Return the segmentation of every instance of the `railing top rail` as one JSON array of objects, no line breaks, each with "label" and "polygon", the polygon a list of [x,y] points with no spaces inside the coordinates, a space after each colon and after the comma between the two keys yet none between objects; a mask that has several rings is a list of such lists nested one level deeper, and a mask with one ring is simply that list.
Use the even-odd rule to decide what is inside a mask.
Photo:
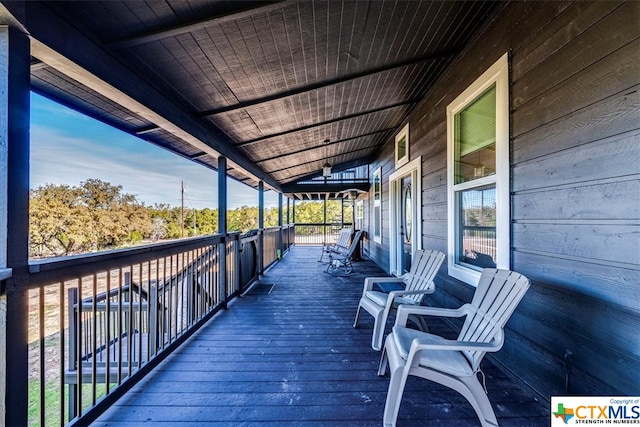
[{"label": "railing top rail", "polygon": [[295,226],[349,226],[349,227],[353,224],[349,222],[337,222],[317,223],[304,223],[299,222],[295,223]]},{"label": "railing top rail", "polygon": [[227,235],[212,235],[182,239],[172,241],[146,245],[135,247],[73,256],[31,261],[29,265],[30,277],[29,287],[33,288],[49,283],[66,280],[95,273],[130,264],[148,261],[159,257],[168,256],[204,246],[223,243],[227,239],[239,239],[239,233],[231,233]]}]

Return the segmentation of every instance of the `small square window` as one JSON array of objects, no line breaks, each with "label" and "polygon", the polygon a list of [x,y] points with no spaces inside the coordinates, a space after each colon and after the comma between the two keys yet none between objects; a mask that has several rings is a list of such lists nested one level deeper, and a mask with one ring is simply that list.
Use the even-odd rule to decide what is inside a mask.
[{"label": "small square window", "polygon": [[409,161],[409,124],[406,124],[399,133],[395,136],[395,164],[396,168],[397,168],[405,164]]}]

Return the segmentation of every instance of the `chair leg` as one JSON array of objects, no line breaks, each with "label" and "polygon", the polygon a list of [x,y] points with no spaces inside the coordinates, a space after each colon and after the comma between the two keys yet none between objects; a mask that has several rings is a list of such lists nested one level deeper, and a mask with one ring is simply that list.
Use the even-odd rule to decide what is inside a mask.
[{"label": "chair leg", "polygon": [[405,371],[405,365],[400,365],[395,367],[391,367],[390,377],[390,381],[388,389],[383,418],[383,427],[395,427],[404,390],[407,378],[407,374]]},{"label": "chair leg", "polygon": [[471,376],[473,377],[460,378],[467,388],[468,392],[463,394],[473,407],[481,423],[482,427],[497,427],[498,423],[494,411],[486,393],[476,376]]},{"label": "chair leg", "polygon": [[386,374],[386,370],[388,363],[388,358],[386,349],[386,345],[385,347],[382,351],[381,359],[379,365],[378,372],[378,376],[383,376]]},{"label": "chair leg", "polygon": [[361,307],[361,305],[358,305],[358,306],[355,318],[353,325],[353,328],[357,328],[358,326],[359,318]]},{"label": "chair leg", "polygon": [[385,327],[385,323],[382,318],[383,316],[383,312],[374,315],[374,325],[372,335],[372,340],[371,345],[374,350],[379,351],[381,350],[383,339]]}]

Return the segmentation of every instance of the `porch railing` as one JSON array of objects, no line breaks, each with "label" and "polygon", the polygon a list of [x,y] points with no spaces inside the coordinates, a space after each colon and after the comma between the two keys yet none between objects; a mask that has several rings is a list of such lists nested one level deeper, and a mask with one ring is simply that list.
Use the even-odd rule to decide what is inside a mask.
[{"label": "porch railing", "polygon": [[295,223],[295,244],[300,245],[322,245],[328,243],[334,242],[337,238],[340,228],[351,228],[351,223]]},{"label": "porch railing", "polygon": [[96,417],[164,358],[231,299],[239,295],[258,275],[258,259],[276,261],[278,249],[283,253],[292,243],[293,225],[264,230],[264,251],[257,239],[262,232],[242,236],[238,233],[200,237],[134,248],[33,262],[30,266],[29,316],[29,425],[85,424]]}]

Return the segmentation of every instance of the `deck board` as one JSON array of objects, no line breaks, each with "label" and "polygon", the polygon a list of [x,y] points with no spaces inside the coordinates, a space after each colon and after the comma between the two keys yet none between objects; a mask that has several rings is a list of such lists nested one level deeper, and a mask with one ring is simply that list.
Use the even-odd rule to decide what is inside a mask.
[{"label": "deck board", "polygon": [[[324,272],[323,264],[317,263],[320,248],[295,247],[261,279],[263,283],[275,284],[269,293],[260,291],[237,299],[216,316],[95,422],[96,426],[134,426],[141,423],[158,425],[263,426],[326,426],[331,424],[355,426],[380,426],[389,379],[376,376],[380,353],[370,348],[373,319],[364,312],[358,329],[351,328],[364,277],[384,274],[373,263],[366,261],[356,263],[354,273],[347,277],[338,277]],[[409,378],[398,420],[398,426],[478,426],[479,422],[471,406],[456,392],[422,379]],[[483,366],[492,403],[501,426],[547,426],[549,421],[548,408],[485,358]],[[455,333],[444,324],[435,324],[431,331],[439,333]]]}]

